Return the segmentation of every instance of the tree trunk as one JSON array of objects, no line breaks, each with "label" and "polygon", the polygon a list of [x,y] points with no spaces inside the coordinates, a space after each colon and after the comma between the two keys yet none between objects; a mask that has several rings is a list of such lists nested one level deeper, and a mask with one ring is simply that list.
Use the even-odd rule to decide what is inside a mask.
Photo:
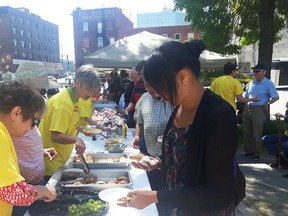
[{"label": "tree trunk", "polygon": [[275,0],[259,0],[259,8],[260,6],[259,15],[260,30],[259,49],[258,62],[263,63],[267,68],[266,77],[270,79],[271,61],[272,63],[273,45],[274,40],[273,27],[274,16],[275,6]]}]

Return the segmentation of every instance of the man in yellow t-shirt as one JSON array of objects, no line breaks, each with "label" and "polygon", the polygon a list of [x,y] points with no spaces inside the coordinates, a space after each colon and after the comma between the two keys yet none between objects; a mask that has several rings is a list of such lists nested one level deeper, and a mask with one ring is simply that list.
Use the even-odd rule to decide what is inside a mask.
[{"label": "man in yellow t-shirt", "polygon": [[92,119],[91,117],[92,117],[94,109],[93,104],[93,99],[92,97],[87,100],[84,100],[80,98],[78,101],[79,112],[80,118],[79,122],[79,126],[86,126],[87,124],[92,125],[96,124],[95,123]]},{"label": "man in yellow t-shirt", "polygon": [[45,158],[45,176],[52,176],[57,170],[67,162],[72,152],[75,143],[75,148],[78,154],[82,155],[86,148],[83,140],[77,136],[79,119],[79,114],[78,99],[81,98],[86,100],[100,93],[100,80],[96,71],[92,65],[82,65],[76,73],[74,85],[67,88],[47,100],[47,109],[48,111],[41,121],[39,127],[39,129],[42,135],[44,148],[53,147],[58,152],[58,156],[56,159],[52,160]]},{"label": "man in yellow t-shirt", "polygon": [[238,70],[236,65],[231,62],[227,62],[224,66],[223,73],[224,71],[224,76],[219,77],[217,78],[211,83],[210,90],[220,96],[225,100],[231,104],[231,105],[234,109],[236,112],[237,106],[236,108],[235,98],[236,98],[238,102],[246,103],[247,102],[252,101],[256,102],[260,100],[257,98],[244,98],[242,94],[244,92],[240,83],[237,79],[233,78],[236,76]]}]

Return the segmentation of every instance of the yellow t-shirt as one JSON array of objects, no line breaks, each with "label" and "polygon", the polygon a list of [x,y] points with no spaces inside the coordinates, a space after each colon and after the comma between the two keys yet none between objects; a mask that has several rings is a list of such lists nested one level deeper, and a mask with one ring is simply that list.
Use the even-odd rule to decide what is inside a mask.
[{"label": "yellow t-shirt", "polygon": [[94,99],[90,98],[86,100],[83,100],[81,97],[79,100],[78,98],[79,115],[80,115],[79,126],[86,126],[88,123],[85,118],[87,117],[91,117],[93,114],[94,109],[93,104],[93,100]]},{"label": "yellow t-shirt", "polygon": [[[0,138],[1,142],[0,147],[0,171],[1,175],[0,180],[0,187],[8,186],[20,181],[24,180],[24,178],[20,175],[20,171],[18,166],[16,153],[10,136],[6,128],[2,122],[0,122]],[[10,216],[12,213],[13,205],[0,201],[0,215],[3,216]]]},{"label": "yellow t-shirt", "polygon": [[57,143],[52,141],[51,133],[49,132],[54,131],[59,132],[71,136],[76,136],[78,131],[79,113],[78,102],[74,93],[71,87],[68,88],[60,92],[47,100],[47,112],[41,121],[39,126],[39,130],[42,136],[44,149],[45,148],[53,147],[58,153],[57,158],[53,160],[49,160],[46,156],[44,159],[45,165],[45,175],[51,176],[62,166],[65,164],[70,157],[75,143],[67,144],[63,144]]},{"label": "yellow t-shirt", "polygon": [[241,85],[239,81],[231,76],[227,75],[224,75],[224,76],[216,78],[212,83],[210,87],[210,90],[220,96],[232,105],[235,111],[236,111],[237,107],[236,109],[235,96],[238,95],[243,94],[244,91],[243,90]]}]

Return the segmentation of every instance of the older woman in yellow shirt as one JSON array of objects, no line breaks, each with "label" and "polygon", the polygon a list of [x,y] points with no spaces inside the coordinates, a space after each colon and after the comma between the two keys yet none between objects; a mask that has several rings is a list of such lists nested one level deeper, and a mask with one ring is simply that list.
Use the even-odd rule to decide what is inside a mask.
[{"label": "older woman in yellow shirt", "polygon": [[0,149],[0,170],[1,174],[0,183],[0,204],[1,216],[11,216],[13,205],[18,206],[26,206],[31,204],[37,199],[42,198],[46,201],[49,202],[53,201],[56,197],[55,189],[44,186],[35,186],[28,184],[20,174],[17,158],[11,137],[16,138],[21,137],[29,130],[39,122],[45,110],[45,102],[39,93],[34,91],[27,85],[13,81],[7,81],[0,83],[0,138],[1,142]]}]

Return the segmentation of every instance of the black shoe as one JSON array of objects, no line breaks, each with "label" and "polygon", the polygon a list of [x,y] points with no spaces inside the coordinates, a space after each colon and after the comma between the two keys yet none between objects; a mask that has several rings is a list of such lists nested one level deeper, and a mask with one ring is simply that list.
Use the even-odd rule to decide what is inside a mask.
[{"label": "black shoe", "polygon": [[272,163],[271,163],[268,165],[272,168],[278,168],[279,166],[279,161],[275,159]]},{"label": "black shoe", "polygon": [[254,156],[254,153],[246,153],[241,155],[243,157],[249,157]]},{"label": "black shoe", "polygon": [[253,159],[255,161],[259,161],[260,160],[260,156],[254,156]]},{"label": "black shoe", "polygon": [[283,174],[285,175],[281,175],[283,176],[281,177],[288,178],[288,174]]}]

